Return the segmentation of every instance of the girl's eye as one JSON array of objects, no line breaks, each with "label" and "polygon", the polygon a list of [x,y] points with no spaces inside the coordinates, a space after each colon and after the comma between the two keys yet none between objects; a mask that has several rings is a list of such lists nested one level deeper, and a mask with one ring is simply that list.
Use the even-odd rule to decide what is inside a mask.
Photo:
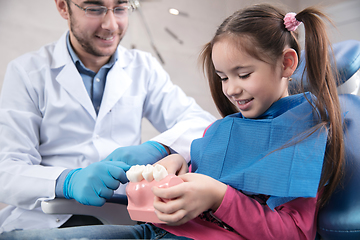
[{"label": "girl's eye", "polygon": [[249,73],[245,75],[239,75],[239,78],[244,79],[248,78],[249,77],[251,73]]},{"label": "girl's eye", "polygon": [[221,74],[218,74],[217,77],[221,80],[219,81],[223,81],[221,82],[228,80],[228,76],[227,78],[224,74],[219,75]]},{"label": "girl's eye", "polygon": [[249,76],[250,78],[251,73],[250,73],[243,75],[239,75],[239,78],[244,79],[248,78]]}]

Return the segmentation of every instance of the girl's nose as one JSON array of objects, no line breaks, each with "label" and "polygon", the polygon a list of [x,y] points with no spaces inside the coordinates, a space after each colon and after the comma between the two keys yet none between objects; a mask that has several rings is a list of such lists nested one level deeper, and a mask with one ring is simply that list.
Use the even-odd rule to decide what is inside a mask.
[{"label": "girl's nose", "polygon": [[226,95],[230,97],[235,96],[241,95],[240,94],[244,91],[238,82],[239,81],[235,81],[229,78],[224,84],[226,86],[223,86],[223,90],[227,91],[223,93]]}]

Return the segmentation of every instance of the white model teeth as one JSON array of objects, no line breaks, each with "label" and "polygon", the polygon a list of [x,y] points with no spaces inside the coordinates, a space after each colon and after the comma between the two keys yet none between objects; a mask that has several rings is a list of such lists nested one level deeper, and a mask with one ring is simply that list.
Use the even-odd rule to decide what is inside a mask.
[{"label": "white model teeth", "polygon": [[147,181],[150,182],[154,179],[153,173],[154,167],[152,165],[148,164],[147,164],[144,169],[142,173],[143,178]]},{"label": "white model teeth", "polygon": [[164,166],[158,164],[154,166],[153,166],[149,164],[147,165],[135,165],[130,168],[126,173],[127,179],[131,182],[139,182],[143,180],[144,179],[149,182],[153,181],[155,179],[156,181],[160,181],[168,175],[168,173]]},{"label": "white model teeth", "polygon": [[155,166],[153,172],[153,176],[156,181],[160,181],[168,175],[168,173],[164,166],[163,166],[159,164],[158,164],[156,165]]},{"label": "white model teeth", "polygon": [[145,167],[144,165],[133,165],[126,173],[126,175],[129,181],[132,182],[139,182],[143,179],[142,172],[144,171]]}]

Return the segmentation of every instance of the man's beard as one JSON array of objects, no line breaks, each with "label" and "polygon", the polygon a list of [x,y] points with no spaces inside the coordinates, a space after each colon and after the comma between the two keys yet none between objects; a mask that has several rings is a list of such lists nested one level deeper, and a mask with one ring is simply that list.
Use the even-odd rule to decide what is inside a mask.
[{"label": "man's beard", "polygon": [[[102,57],[109,56],[113,55],[116,50],[116,49],[112,52],[109,54],[105,54],[101,51],[98,51],[89,41],[78,34],[77,33],[76,28],[74,25],[76,24],[73,24],[74,20],[72,19],[70,26],[71,31],[78,42],[86,52],[94,56],[98,57]],[[117,45],[119,45],[120,44],[121,38],[120,39]]]}]

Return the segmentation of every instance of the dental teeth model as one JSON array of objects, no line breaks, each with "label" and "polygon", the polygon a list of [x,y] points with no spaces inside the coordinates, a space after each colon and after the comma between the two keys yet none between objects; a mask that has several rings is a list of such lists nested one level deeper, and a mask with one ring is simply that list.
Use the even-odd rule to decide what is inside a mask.
[{"label": "dental teeth model", "polygon": [[[183,182],[183,180],[179,177],[174,174],[168,174],[168,173],[164,166],[158,164],[154,166],[150,165],[137,165],[133,166],[128,170],[126,174],[130,182],[126,185],[126,192],[128,199],[128,204],[127,209],[130,216],[132,220],[136,221],[158,223],[165,223],[158,218],[153,205],[154,201],[154,195],[152,191],[152,187],[162,188],[166,188],[174,186]],[[172,200],[170,199],[161,199],[165,202]]]},{"label": "dental teeth model", "polygon": [[164,166],[158,164],[154,166],[149,164],[145,165],[135,165],[130,168],[126,173],[127,179],[131,182],[139,182],[143,180],[144,179],[149,182],[153,181],[155,179],[156,181],[160,181],[165,178],[168,174],[168,173]]}]

